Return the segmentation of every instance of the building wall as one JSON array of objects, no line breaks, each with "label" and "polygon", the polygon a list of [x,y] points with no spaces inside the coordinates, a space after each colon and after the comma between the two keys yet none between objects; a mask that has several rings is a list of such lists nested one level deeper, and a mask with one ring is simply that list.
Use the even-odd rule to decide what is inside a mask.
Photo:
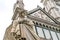
[{"label": "building wall", "polygon": [[[54,18],[58,18],[57,20],[59,20],[60,19],[60,12],[58,11],[60,7],[58,8],[56,4],[56,1],[53,0],[44,0],[42,2],[44,6],[46,12],[48,12],[51,16],[53,16]],[[49,19],[47,16],[46,18],[48,18]],[[49,21],[51,21],[50,19]],[[58,18],[59,17],[59,18]]]}]

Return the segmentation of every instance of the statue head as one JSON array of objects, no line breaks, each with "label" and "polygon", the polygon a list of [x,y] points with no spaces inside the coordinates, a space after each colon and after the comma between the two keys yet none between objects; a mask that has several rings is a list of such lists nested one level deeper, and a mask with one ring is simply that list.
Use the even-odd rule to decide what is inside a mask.
[{"label": "statue head", "polygon": [[16,4],[18,4],[20,8],[22,8],[23,10],[24,6],[23,0],[17,0]]},{"label": "statue head", "polygon": [[22,2],[23,4],[23,0],[17,0],[17,2],[20,2],[18,3]]}]

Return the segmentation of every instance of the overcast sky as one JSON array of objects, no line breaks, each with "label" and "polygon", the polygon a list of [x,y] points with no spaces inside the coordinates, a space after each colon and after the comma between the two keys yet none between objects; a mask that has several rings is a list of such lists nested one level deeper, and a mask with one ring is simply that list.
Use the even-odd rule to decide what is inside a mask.
[{"label": "overcast sky", "polygon": [[[11,24],[12,20],[11,19],[13,15],[13,9],[14,3],[17,1],[15,0],[0,0],[0,40],[3,40],[3,38],[6,28]],[[24,0],[25,8],[25,9],[29,11],[29,10],[33,10],[32,9],[37,7],[37,5],[40,5],[42,8],[43,6],[40,2],[40,0],[36,1],[38,0],[31,0],[27,1],[29,0]]]},{"label": "overcast sky", "polygon": [[4,32],[5,34],[5,29],[10,25],[12,16],[13,14],[13,4],[17,1],[13,0],[0,0],[0,40],[3,40]]}]

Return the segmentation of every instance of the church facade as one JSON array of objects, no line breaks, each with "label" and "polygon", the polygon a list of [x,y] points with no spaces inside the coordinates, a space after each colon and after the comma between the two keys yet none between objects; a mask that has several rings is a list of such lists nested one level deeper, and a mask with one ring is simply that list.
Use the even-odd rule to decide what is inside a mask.
[{"label": "church facade", "polygon": [[28,11],[24,9],[24,5],[23,0],[17,0],[17,1],[14,5],[14,6],[13,10],[14,14],[12,18],[12,20],[13,20],[11,24],[6,30],[3,40],[60,40],[60,35],[59,37],[60,33],[60,11],[59,7],[60,5],[60,1],[58,0],[41,0],[41,4],[42,2],[44,6],[44,8],[42,8],[38,6],[36,6],[38,7],[30,11]]}]

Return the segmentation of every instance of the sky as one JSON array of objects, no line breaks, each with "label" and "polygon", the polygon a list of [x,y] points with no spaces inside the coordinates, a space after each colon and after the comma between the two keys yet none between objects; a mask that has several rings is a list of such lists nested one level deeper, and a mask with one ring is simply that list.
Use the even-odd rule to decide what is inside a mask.
[{"label": "sky", "polygon": [[[13,9],[14,3],[17,1],[15,0],[0,0],[0,40],[3,40],[4,34],[7,27],[11,24],[12,20],[13,19],[11,19],[14,13],[13,14]],[[40,0],[36,1],[38,0],[31,0],[27,1],[29,0],[24,0],[25,8],[25,9],[29,11],[37,7],[37,5],[41,6],[43,9],[43,6],[40,2]]]},{"label": "sky", "polygon": [[11,20],[13,13],[13,4],[17,1],[13,0],[0,0],[0,40],[3,40],[3,38],[6,28],[11,24],[12,20]]}]

